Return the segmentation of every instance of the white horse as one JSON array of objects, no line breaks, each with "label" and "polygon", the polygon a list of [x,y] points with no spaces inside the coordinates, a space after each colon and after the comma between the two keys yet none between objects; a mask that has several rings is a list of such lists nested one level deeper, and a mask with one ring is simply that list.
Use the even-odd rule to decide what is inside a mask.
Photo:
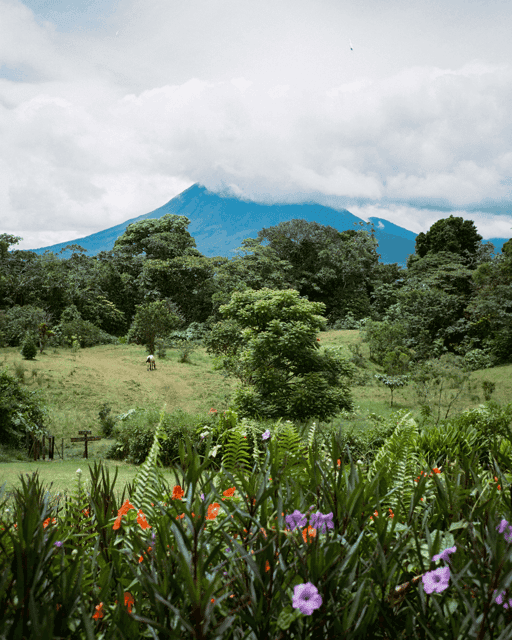
[{"label": "white horse", "polygon": [[153,355],[148,355],[145,362],[149,364],[149,370],[155,369],[156,371],[156,363],[155,359]]}]

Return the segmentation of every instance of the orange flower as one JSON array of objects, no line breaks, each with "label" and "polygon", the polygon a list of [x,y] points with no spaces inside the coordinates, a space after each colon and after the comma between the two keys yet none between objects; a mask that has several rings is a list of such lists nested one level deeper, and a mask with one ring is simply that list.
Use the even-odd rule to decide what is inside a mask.
[{"label": "orange flower", "polygon": [[81,512],[87,517],[89,517],[90,514],[88,509],[86,509]]},{"label": "orange flower", "polygon": [[183,513],[181,514],[177,516],[176,515],[176,519],[183,519],[185,516],[185,514]]},{"label": "orange flower", "polygon": [[179,484],[178,486],[174,486],[172,495],[172,499],[182,500],[180,499],[182,499],[184,495],[184,491]]},{"label": "orange flower", "polygon": [[135,509],[135,507],[130,503],[128,499],[127,499],[118,511],[118,515],[114,523],[113,527],[114,531],[119,529],[121,524],[122,516],[127,514],[130,509]]},{"label": "orange flower", "polygon": [[100,604],[95,607],[96,612],[92,615],[93,619],[100,619],[104,617],[103,607],[103,603],[101,601]]},{"label": "orange flower", "polygon": [[135,508],[130,502],[127,498],[121,507],[118,511],[118,516],[121,515],[126,515],[130,509],[135,509]]},{"label": "orange flower", "polygon": [[151,528],[151,525],[149,525],[146,519],[146,517],[143,513],[141,509],[139,509],[137,516],[137,521],[138,523],[141,527],[143,529]]},{"label": "orange flower", "polygon": [[391,508],[389,508],[390,516],[388,517],[393,518],[394,516],[394,514]]},{"label": "orange flower", "polygon": [[[134,599],[132,595],[128,592],[124,592],[124,603],[128,610],[128,613],[131,613],[132,607],[134,603]],[[115,601],[116,605],[118,602],[116,599]]]},{"label": "orange flower", "polygon": [[341,467],[341,459],[338,459],[337,462],[337,466],[340,467]]},{"label": "orange flower", "polygon": [[43,528],[46,528],[50,523],[50,519],[52,523],[53,524],[57,523],[56,522],[56,518],[54,518],[52,519],[48,518],[43,522]]},{"label": "orange flower", "polygon": [[[495,475],[494,479],[497,484],[499,482],[497,477]],[[502,485],[498,484],[497,489],[500,490],[501,490],[501,486]]]},{"label": "orange flower", "polygon": [[265,572],[271,571],[270,570],[270,564],[268,560],[266,562],[265,568]]},{"label": "orange flower", "polygon": [[214,520],[217,516],[220,508],[220,504],[216,503],[214,503],[208,506],[206,520]]},{"label": "orange flower", "polygon": [[442,473],[440,472],[442,471],[438,468],[436,467],[432,469],[433,473],[438,474]]},{"label": "orange flower", "polygon": [[231,487],[233,488],[228,489],[223,492],[223,495],[227,497],[232,497],[234,494],[236,490],[236,487]]},{"label": "orange flower", "polygon": [[264,528],[260,528],[260,530],[266,540],[267,536],[266,532]]},{"label": "orange flower", "polygon": [[310,542],[312,541],[308,538],[312,538],[316,536],[316,529],[310,526],[309,526],[302,531],[302,535],[304,540],[304,542]]}]

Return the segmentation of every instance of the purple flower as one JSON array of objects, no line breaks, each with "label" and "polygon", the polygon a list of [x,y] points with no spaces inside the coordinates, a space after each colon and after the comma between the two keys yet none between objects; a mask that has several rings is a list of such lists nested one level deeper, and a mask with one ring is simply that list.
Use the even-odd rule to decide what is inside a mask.
[{"label": "purple flower", "polygon": [[505,519],[502,519],[500,523],[497,528],[497,529],[499,533],[503,533],[509,524],[508,523]]},{"label": "purple flower", "polygon": [[63,546],[63,542],[62,541],[58,541],[54,543],[55,546],[60,548],[61,547]]},{"label": "purple flower", "polygon": [[298,585],[294,587],[294,595],[292,601],[293,608],[298,609],[305,615],[311,615],[314,610],[319,608],[322,604],[322,597],[319,595],[318,590],[312,583],[308,582],[308,583]]},{"label": "purple flower", "polygon": [[264,440],[266,440],[270,438],[270,432],[268,429],[263,433],[262,438]]},{"label": "purple flower", "polygon": [[[503,604],[503,596],[504,596],[506,592],[504,591],[502,591],[497,597],[496,595],[495,602],[497,604]],[[496,591],[493,593],[496,594]]]},{"label": "purple flower", "polygon": [[200,498],[203,502],[205,498],[205,497],[204,493],[202,493],[200,494]]},{"label": "purple flower", "polygon": [[296,528],[300,528],[305,527],[307,523],[307,519],[305,515],[296,509],[293,513],[285,517],[286,522],[290,528],[290,530],[294,530]]},{"label": "purple flower", "polygon": [[432,562],[435,562],[439,560],[448,561],[450,560],[449,555],[450,554],[455,552],[456,550],[456,546],[453,546],[453,547],[445,549],[444,551],[439,554],[437,554],[432,558]]},{"label": "purple flower", "polygon": [[427,594],[434,592],[439,593],[445,590],[449,586],[450,572],[450,568],[446,565],[445,567],[439,568],[433,571],[425,573],[422,578],[424,589]]},{"label": "purple flower", "polygon": [[316,529],[321,533],[325,533],[327,529],[334,529],[333,518],[333,513],[325,514],[325,515],[319,512],[313,513],[310,518],[310,525]]}]

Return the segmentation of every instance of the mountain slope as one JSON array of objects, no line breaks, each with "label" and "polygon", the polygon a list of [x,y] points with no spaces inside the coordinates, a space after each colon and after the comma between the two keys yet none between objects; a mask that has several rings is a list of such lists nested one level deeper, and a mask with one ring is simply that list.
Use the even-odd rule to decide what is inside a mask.
[{"label": "mountain slope", "polygon": [[[157,209],[100,232],[75,240],[33,250],[37,255],[49,251],[56,253],[70,244],[78,244],[87,250],[87,255],[93,256],[102,251],[111,250],[117,238],[123,234],[129,224],[150,218],[159,218],[168,213],[187,216],[191,222],[188,229],[195,240],[198,249],[203,255],[232,257],[236,249],[241,246],[243,239],[250,237],[255,238],[260,230],[288,220],[299,218],[331,226],[341,231],[354,228],[354,224],[363,221],[346,210],[340,211],[314,203],[296,204],[274,204],[270,205],[241,200],[233,196],[222,196],[211,192],[199,184],[195,184]],[[408,255],[414,253],[416,234],[381,218],[369,218],[375,227],[375,235],[379,244],[378,251],[381,255],[381,262],[388,263],[397,262],[405,266]],[[69,257],[71,251],[62,252],[62,257]],[[501,244],[495,248],[498,252],[505,240],[500,238]]]}]

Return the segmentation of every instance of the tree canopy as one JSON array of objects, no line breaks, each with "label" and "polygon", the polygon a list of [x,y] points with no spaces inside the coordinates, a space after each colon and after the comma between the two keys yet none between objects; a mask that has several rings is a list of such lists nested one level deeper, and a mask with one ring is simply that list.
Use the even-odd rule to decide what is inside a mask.
[{"label": "tree canopy", "polygon": [[[233,293],[229,304],[221,306],[219,310],[228,323],[226,335],[233,334],[229,356],[223,360],[223,365],[231,375],[237,376],[242,381],[231,400],[240,415],[305,420],[313,417],[327,419],[343,409],[351,409],[351,403],[348,382],[352,375],[352,366],[337,354],[328,350],[321,353],[316,333],[325,326],[327,320],[321,315],[324,304],[312,302],[300,297],[298,292],[292,289],[277,291],[265,288],[258,291],[248,290]],[[225,335],[221,322],[218,331],[218,342],[210,342],[210,350],[214,353],[226,355]]]}]

